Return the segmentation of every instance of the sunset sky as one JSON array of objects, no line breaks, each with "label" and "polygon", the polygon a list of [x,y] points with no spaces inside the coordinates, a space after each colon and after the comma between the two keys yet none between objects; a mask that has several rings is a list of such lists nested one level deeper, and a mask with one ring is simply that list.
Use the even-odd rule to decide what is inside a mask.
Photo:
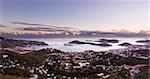
[{"label": "sunset sky", "polygon": [[[27,23],[51,25],[62,27],[70,27],[77,28],[82,30],[86,30],[107,31],[118,30],[123,29],[128,30],[133,32],[137,32],[141,30],[147,30],[149,29],[148,24],[148,0],[0,0],[0,24],[6,25],[10,27],[0,27],[0,31],[6,32],[9,31],[17,31],[12,29],[15,28],[22,27],[26,27],[25,25],[13,24],[10,22],[23,22]],[[32,26],[30,27],[34,27],[36,26]]]}]

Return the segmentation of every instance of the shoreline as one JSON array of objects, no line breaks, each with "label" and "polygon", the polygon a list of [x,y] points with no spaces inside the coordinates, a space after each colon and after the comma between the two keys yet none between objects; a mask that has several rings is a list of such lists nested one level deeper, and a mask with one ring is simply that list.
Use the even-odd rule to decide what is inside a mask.
[{"label": "shoreline", "polygon": [[[31,51],[36,50],[36,51],[49,48],[57,49],[58,48],[49,47],[52,45],[48,45],[50,44],[44,42],[44,41],[31,40],[27,40],[28,38],[27,39],[22,38],[24,39],[17,38],[13,38],[8,40],[16,41],[21,42],[19,43],[26,42],[24,43],[28,42],[28,44],[24,46],[17,46],[9,49],[19,50],[17,49],[21,50],[22,48],[22,51],[27,50],[27,51]],[[129,49],[135,47],[140,47],[140,46],[144,47],[144,46],[148,48],[149,47],[150,47],[149,43],[147,44],[141,43],[141,45],[137,45],[135,44],[127,46],[120,46],[123,48],[113,48],[115,49],[112,48],[107,50],[94,51],[96,52],[104,52],[118,50],[124,50]],[[65,52],[71,52],[69,53],[74,52],[79,52],[77,51],[66,51],[59,49],[58,50]],[[89,50],[91,49],[87,50],[89,49],[82,51],[80,51],[80,53],[86,51],[93,51],[95,50]],[[95,44],[93,43],[89,43],[87,42],[89,44]],[[115,38],[111,38],[111,39],[115,39],[116,37]],[[106,47],[104,46],[99,46],[102,47]],[[109,38],[105,38],[103,39],[107,39]],[[93,41],[94,42],[94,40],[90,41],[92,42]],[[34,42],[33,43],[33,44],[30,43]],[[3,46],[3,45],[4,44],[0,45]],[[82,45],[83,45],[85,44],[80,44]],[[29,38],[30,39],[31,39],[33,38]],[[43,39],[45,38],[40,38]],[[86,43],[86,42],[82,42],[85,43]],[[119,42],[118,45],[119,47]],[[62,39],[61,37],[60,39]],[[80,41],[78,42],[80,43]],[[111,45],[110,47],[112,47]],[[41,48],[42,47],[44,48]]]}]

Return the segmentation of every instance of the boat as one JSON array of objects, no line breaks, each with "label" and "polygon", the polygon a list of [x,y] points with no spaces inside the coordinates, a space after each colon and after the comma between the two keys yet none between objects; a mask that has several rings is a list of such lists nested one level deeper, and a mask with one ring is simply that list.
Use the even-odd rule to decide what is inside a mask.
[{"label": "boat", "polygon": [[72,44],[64,44],[64,46],[72,46]]}]

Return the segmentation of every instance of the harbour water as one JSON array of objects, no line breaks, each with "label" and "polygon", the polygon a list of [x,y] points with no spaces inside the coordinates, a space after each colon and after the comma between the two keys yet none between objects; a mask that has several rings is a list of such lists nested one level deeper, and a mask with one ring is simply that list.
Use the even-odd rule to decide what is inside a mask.
[{"label": "harbour water", "polygon": [[[135,41],[140,40],[144,40],[148,38],[142,37],[144,38],[138,37],[115,37],[111,38],[105,37],[101,37],[99,38],[18,38],[20,39],[31,40],[38,41],[42,41],[48,44],[50,46],[41,46],[35,47],[37,46],[33,47],[36,49],[51,48],[59,49],[59,50],[67,52],[82,52],[87,50],[100,51],[104,51],[112,49],[116,49],[127,48],[123,46],[119,46],[119,44],[126,42],[130,43],[134,45],[143,45],[143,43],[138,43]],[[94,42],[97,41],[99,39],[115,39],[119,41],[118,43],[109,43],[109,44],[113,45],[108,47],[98,46],[86,44],[67,44],[70,42],[74,40],[75,40],[86,42],[99,43],[101,42]]]}]

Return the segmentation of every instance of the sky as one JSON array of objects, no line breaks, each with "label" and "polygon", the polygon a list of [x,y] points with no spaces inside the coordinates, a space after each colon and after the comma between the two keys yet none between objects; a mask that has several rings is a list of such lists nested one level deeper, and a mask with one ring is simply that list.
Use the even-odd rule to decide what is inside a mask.
[{"label": "sky", "polygon": [[[23,22],[27,23],[51,25],[62,27],[71,27],[76,28],[82,30],[107,31],[118,30],[122,29],[134,32],[137,32],[143,30],[147,30],[149,29],[148,22],[148,0],[0,0],[0,24],[6,25],[10,27],[0,27],[0,31],[17,31],[13,29],[19,27],[25,27],[25,25],[14,24],[11,22]],[[36,26],[32,26],[30,27],[34,27]]]}]

